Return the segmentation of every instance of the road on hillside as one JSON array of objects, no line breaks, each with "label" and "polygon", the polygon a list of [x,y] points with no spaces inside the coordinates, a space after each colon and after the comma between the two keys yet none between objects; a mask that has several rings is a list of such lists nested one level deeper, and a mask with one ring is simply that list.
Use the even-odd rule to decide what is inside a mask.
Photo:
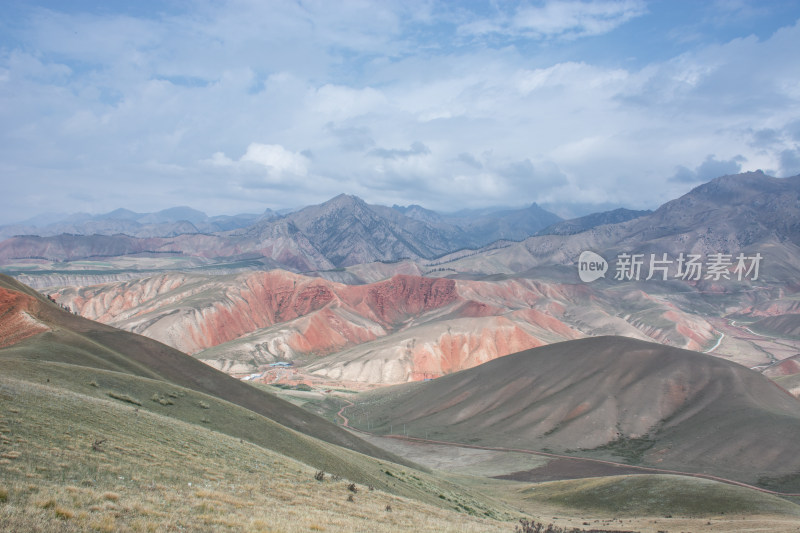
[{"label": "road on hillside", "polygon": [[606,460],[580,457],[523,449],[473,445],[469,444],[412,437],[401,435],[381,435],[355,428],[349,425],[349,420],[344,414],[345,409],[354,405],[350,400],[343,399],[347,404],[338,411],[337,415],[342,421],[342,426],[353,431],[376,437],[391,438],[404,441],[466,448],[492,451],[521,453],[559,459],[567,459],[595,464],[606,465],[621,468],[632,469],[646,473],[680,475],[711,480],[755,490],[765,493],[780,496],[800,497],[800,493],[786,493],[774,491],[745,483],[709,474],[685,472],[673,470],[639,466]]}]

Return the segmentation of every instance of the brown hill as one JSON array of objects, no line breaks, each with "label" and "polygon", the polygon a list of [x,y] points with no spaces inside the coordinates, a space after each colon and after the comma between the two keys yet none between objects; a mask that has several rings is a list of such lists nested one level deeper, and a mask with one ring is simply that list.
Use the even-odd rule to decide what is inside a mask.
[{"label": "brown hill", "polygon": [[354,422],[367,419],[376,433],[405,432],[412,436],[490,446],[566,452],[686,471],[706,472],[751,482],[780,478],[782,483],[794,486],[800,483],[800,402],[761,375],[738,365],[703,354],[621,337],[597,337],[553,344],[500,358],[483,365],[426,382],[399,386],[363,394],[354,409]]},{"label": "brown hill", "polygon": [[779,336],[800,338],[800,314],[783,314],[764,318],[748,326],[755,331],[760,331],[765,332]]}]

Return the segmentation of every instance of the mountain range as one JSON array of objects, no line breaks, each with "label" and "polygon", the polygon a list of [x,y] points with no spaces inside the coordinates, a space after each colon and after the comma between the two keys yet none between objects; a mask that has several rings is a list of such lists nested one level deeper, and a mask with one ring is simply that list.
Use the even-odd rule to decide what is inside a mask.
[{"label": "mountain range", "polygon": [[[49,293],[60,303],[89,318],[152,337],[235,375],[262,373],[272,362],[288,360],[301,364],[299,379],[381,384],[438,377],[518,351],[555,342],[600,335],[622,335],[694,350],[707,350],[750,367],[766,368],[790,356],[785,341],[768,341],[749,334],[745,326],[729,324],[731,315],[747,324],[765,317],[788,315],[780,324],[789,324],[798,310],[796,274],[800,268],[798,227],[800,194],[800,178],[776,179],[757,173],[721,177],[650,213],[618,223],[602,225],[576,234],[534,236],[517,243],[502,240],[482,249],[466,250],[432,260],[362,263],[306,276],[282,270],[213,274],[207,272],[142,274],[137,279],[92,286],[63,288]],[[381,254],[402,253],[426,247],[426,239],[410,231],[398,209],[369,206],[352,197],[341,196],[321,206],[307,208],[282,219],[227,234],[256,243],[258,232],[282,230],[284,264],[299,247],[320,264],[331,258],[344,265]],[[614,280],[615,253],[640,253],[644,256],[726,253],[763,254],[764,260],[757,279],[737,280],[730,264],[727,278],[686,280],[676,277],[676,265],[669,266],[668,279],[647,279],[646,264],[639,280]],[[574,263],[582,250],[593,250],[610,259],[607,277],[587,284],[579,281]],[[414,217],[433,219],[433,215],[413,207]],[[107,236],[110,246],[120,241]],[[290,240],[288,228],[296,229]]]},{"label": "mountain range", "polygon": [[202,212],[185,206],[181,206],[150,213],[139,213],[120,208],[107,213],[95,215],[80,213],[68,215],[42,215],[19,223],[0,226],[0,239],[4,239],[17,235],[53,236],[61,234],[82,235],[110,235],[123,234],[139,238],[160,237],[173,237],[177,235],[191,233],[210,233],[230,230],[248,226],[259,221],[277,218],[279,214],[267,209],[260,215],[248,214],[209,216]]},{"label": "mountain range", "polygon": [[[518,273],[537,266],[574,263],[581,251],[589,249],[601,253],[634,252],[707,254],[755,251],[770,248],[772,271],[779,278],[797,266],[795,249],[800,241],[799,201],[800,177],[778,179],[756,172],[717,178],[664,205],[652,213],[614,212],[587,217],[556,227],[536,204],[522,210],[498,212],[488,216],[439,217],[418,207],[394,208],[370,205],[353,196],[341,195],[320,205],[308,207],[276,219],[263,219],[244,228],[206,234],[190,233],[169,237],[145,238],[95,235],[17,236],[0,242],[0,266],[34,269],[55,261],[112,260],[126,257],[179,259],[197,267],[244,260],[251,269],[254,261],[262,268],[280,268],[297,272],[322,272],[375,262],[416,261],[434,271],[475,274]],[[528,237],[518,242],[499,240],[533,234],[547,227],[555,234]],[[625,222],[607,223],[622,218]]]}]

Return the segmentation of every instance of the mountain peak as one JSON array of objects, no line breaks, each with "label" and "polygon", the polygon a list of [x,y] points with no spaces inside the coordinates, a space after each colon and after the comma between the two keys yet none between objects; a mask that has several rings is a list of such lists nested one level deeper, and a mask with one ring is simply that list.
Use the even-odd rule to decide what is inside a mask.
[{"label": "mountain peak", "polygon": [[365,201],[358,197],[353,195],[342,193],[327,201],[318,205],[322,206],[339,207],[339,208],[343,207],[359,205],[367,205]]}]

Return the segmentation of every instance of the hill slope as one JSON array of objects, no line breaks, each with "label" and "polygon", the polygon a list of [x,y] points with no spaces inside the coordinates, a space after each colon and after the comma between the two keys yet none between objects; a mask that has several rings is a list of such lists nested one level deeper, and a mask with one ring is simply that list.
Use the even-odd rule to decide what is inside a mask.
[{"label": "hill slope", "polygon": [[[35,333],[0,350],[0,360],[13,360],[24,366],[29,361],[47,361],[113,371],[156,380],[201,392],[243,407],[285,426],[322,440],[373,456],[398,461],[397,457],[391,456],[336,426],[278,398],[239,381],[157,341],[97,323],[66,312],[34,291],[6,276],[0,274],[0,295],[5,301],[15,297],[16,306],[4,309],[3,324],[15,315],[31,317],[48,330]],[[8,334],[0,340],[0,345],[10,345]]]},{"label": "hill slope", "polygon": [[378,433],[398,432],[401,426],[412,436],[510,448],[567,450],[586,455],[622,459],[630,462],[688,471],[704,471],[750,482],[784,476],[783,482],[800,485],[796,472],[800,471],[800,402],[761,375],[732,363],[698,353],[621,337],[598,337],[559,343],[519,353],[431,381],[379,390],[361,396],[357,405]]}]

